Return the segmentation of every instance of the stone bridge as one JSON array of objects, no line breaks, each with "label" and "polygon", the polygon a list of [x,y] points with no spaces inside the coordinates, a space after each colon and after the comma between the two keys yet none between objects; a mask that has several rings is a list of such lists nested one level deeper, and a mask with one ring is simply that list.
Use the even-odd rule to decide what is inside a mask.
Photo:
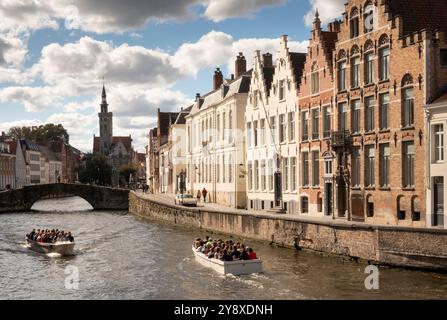
[{"label": "stone bridge", "polygon": [[9,212],[18,212],[29,211],[35,202],[46,198],[68,196],[79,196],[85,200],[96,210],[128,210],[129,206],[129,190],[79,184],[48,184],[42,185],[28,186],[21,189],[0,192],[0,213]]}]

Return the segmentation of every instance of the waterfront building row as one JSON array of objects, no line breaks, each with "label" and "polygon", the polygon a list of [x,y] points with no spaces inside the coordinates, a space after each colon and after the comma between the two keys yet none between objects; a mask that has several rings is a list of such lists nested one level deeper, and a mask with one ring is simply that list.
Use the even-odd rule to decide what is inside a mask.
[{"label": "waterfront building row", "polygon": [[[444,186],[446,171],[444,142],[447,122],[447,41],[444,20],[447,16],[447,4],[436,0],[429,6],[422,1],[414,1],[404,6],[398,1],[369,1],[351,0],[346,3],[342,19],[330,23],[324,30],[317,11],[313,24],[307,53],[290,52],[287,36],[282,36],[274,64],[271,53],[255,52],[253,68],[247,72],[244,55],[240,54],[235,62],[235,76],[224,80],[219,68],[213,78],[213,91],[203,96],[198,94],[194,105],[187,110],[183,139],[173,140],[165,133],[166,141],[177,141],[166,145],[162,161],[147,175],[154,180],[148,181],[154,192],[178,192],[179,174],[173,175],[169,167],[175,160],[185,163],[186,191],[195,194],[204,188],[208,190],[208,201],[259,211],[280,209],[293,214],[371,223],[420,227],[425,226],[445,226],[444,200],[447,196]],[[164,175],[163,183],[173,187],[161,189],[152,183]],[[153,151],[162,146],[159,137],[150,141]],[[180,143],[177,153],[165,153]],[[158,154],[149,152],[152,165]],[[168,125],[159,121],[159,127]]]}]

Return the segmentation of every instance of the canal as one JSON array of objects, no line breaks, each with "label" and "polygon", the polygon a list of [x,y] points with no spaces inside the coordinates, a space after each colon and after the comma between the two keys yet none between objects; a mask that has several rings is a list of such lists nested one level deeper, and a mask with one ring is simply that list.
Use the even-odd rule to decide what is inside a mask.
[{"label": "canal", "polygon": [[[380,268],[379,281],[379,290],[365,290],[365,265],[337,257],[328,257],[312,253],[272,247],[265,243],[246,240],[263,260],[265,273],[259,275],[239,276],[222,276],[196,263],[191,250],[191,243],[194,238],[205,235],[193,230],[142,220],[125,212],[97,212],[83,211],[89,207],[81,198],[41,201],[33,209],[51,212],[36,212],[0,215],[0,299],[232,299],[434,299],[447,298],[447,274],[443,274],[395,268]],[[66,258],[43,255],[29,250],[24,244],[24,235],[34,228],[56,228],[73,231],[76,241],[76,256]],[[79,288],[66,289],[66,278],[73,275],[73,270],[77,270],[79,277]],[[213,234],[212,237],[225,237]]]}]

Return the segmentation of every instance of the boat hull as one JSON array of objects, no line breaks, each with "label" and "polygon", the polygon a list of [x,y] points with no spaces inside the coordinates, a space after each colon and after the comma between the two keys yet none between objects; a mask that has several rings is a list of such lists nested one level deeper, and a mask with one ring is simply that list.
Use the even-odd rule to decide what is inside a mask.
[{"label": "boat hull", "polygon": [[191,248],[195,256],[196,261],[197,261],[202,265],[206,267],[210,268],[221,274],[246,275],[246,274],[261,273],[262,271],[262,262],[260,259],[252,260],[228,261],[223,261],[216,259],[210,259],[202,253],[196,251],[194,247]]},{"label": "boat hull", "polygon": [[66,242],[53,244],[47,243],[41,243],[26,239],[30,249],[37,252],[42,253],[48,254],[49,253],[57,253],[61,255],[66,256],[73,255],[74,253],[74,249],[75,243],[73,242]]}]

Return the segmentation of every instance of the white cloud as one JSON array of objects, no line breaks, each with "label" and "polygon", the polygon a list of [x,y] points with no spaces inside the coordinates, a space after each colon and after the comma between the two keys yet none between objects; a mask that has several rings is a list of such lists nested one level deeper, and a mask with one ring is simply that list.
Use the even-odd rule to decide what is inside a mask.
[{"label": "white cloud", "polygon": [[4,103],[11,102],[22,103],[28,112],[37,112],[46,109],[50,107],[60,106],[60,100],[61,98],[58,94],[57,89],[49,87],[7,87],[0,90],[0,102]]},{"label": "white cloud", "polygon": [[304,19],[307,26],[311,26],[315,17],[315,13],[317,9],[320,15],[320,18],[323,23],[328,23],[335,19],[340,17],[344,11],[344,5],[346,2],[346,0],[309,0],[311,4],[311,10],[305,15]]},{"label": "white cloud", "polygon": [[238,0],[210,0],[205,12],[204,16],[213,21],[218,22],[225,20],[229,18],[242,17],[251,17],[253,13],[265,6],[272,5],[278,5],[282,4],[286,2],[285,0],[246,0],[242,1]]},{"label": "white cloud", "polygon": [[123,32],[140,29],[152,22],[179,21],[196,18],[193,7],[205,8],[204,17],[214,21],[221,21],[229,18],[250,16],[264,6],[283,4],[287,0],[223,0],[153,0],[149,1],[133,0],[122,1],[118,0],[64,0],[50,1],[28,0],[0,0],[0,30],[16,30],[20,32],[48,28],[57,29],[62,24],[67,29],[81,29],[85,31],[98,33]]}]

